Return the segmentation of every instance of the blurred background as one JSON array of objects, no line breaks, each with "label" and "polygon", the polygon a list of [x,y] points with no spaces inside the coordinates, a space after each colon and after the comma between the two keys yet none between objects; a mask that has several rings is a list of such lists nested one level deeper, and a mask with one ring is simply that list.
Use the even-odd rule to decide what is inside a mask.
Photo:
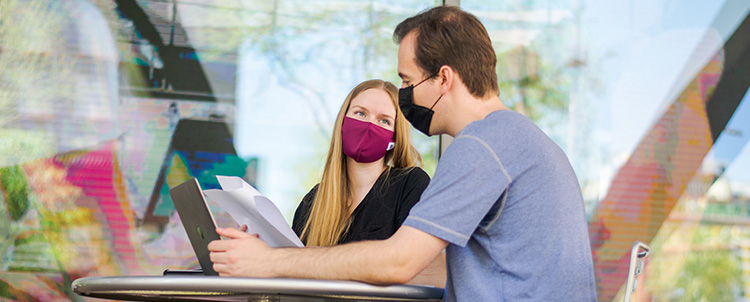
[{"label": "blurred background", "polygon": [[[336,113],[348,92],[361,81],[377,77],[401,86],[396,72],[397,48],[391,33],[399,21],[444,1],[406,0],[1,0],[0,11],[0,300],[49,301],[85,300],[71,292],[70,283],[81,276],[158,275],[165,269],[198,266],[167,189],[195,176],[205,189],[219,187],[214,175],[240,175],[276,203],[289,221],[302,197],[320,178]],[[589,0],[448,0],[474,14],[486,25],[497,53],[500,97],[506,105],[534,120],[567,154],[575,168],[586,202],[599,301],[621,299],[632,243],[639,239],[653,248],[634,297],[640,301],[750,301],[750,100],[750,2],[745,0],[686,1],[676,0],[593,1]],[[438,161],[441,139],[412,132],[430,175]],[[227,214],[213,206],[218,224],[228,226],[235,224]]]}]

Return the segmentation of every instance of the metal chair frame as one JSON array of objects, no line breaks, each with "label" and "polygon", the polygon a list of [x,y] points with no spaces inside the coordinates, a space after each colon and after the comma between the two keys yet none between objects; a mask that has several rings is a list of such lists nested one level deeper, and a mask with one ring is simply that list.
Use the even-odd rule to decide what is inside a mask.
[{"label": "metal chair frame", "polygon": [[643,267],[643,259],[647,257],[650,253],[650,247],[644,243],[639,241],[635,241],[632,247],[626,288],[623,300],[625,302],[631,302],[631,294],[635,292],[637,286],[637,282],[636,277],[642,273]]}]

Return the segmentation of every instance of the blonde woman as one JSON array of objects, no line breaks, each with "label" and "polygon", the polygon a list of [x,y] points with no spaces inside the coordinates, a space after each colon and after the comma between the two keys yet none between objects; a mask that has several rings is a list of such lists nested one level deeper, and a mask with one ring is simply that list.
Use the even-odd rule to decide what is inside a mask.
[{"label": "blonde woman", "polygon": [[330,246],[353,241],[387,239],[399,228],[429,182],[429,176],[421,169],[422,159],[411,143],[409,123],[400,111],[397,101],[398,89],[391,83],[380,80],[368,80],[355,87],[346,98],[338,114],[332,135],[332,139],[321,181],[303,199],[296,211],[292,228],[307,246]]}]

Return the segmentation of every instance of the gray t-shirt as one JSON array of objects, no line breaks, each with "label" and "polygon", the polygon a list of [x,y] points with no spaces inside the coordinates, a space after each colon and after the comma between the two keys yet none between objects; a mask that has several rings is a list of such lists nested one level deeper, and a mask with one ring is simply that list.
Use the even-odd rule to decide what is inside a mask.
[{"label": "gray t-shirt", "polygon": [[432,180],[404,223],[440,238],[450,243],[446,250],[448,276],[444,301],[596,301],[596,293],[592,259],[582,196],[576,176],[564,152],[525,116],[509,110],[501,110],[489,114],[485,119],[469,124],[457,135],[440,160]]}]

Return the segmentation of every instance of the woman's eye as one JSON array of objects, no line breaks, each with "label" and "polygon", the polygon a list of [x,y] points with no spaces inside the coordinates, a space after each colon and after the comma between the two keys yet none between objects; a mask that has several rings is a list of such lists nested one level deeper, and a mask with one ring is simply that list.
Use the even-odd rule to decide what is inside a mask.
[{"label": "woman's eye", "polygon": [[386,119],[382,119],[380,122],[383,124],[388,125],[392,124],[391,123],[390,120]]},{"label": "woman's eye", "polygon": [[365,116],[364,112],[360,111],[356,111],[355,114],[355,115],[360,116]]}]

